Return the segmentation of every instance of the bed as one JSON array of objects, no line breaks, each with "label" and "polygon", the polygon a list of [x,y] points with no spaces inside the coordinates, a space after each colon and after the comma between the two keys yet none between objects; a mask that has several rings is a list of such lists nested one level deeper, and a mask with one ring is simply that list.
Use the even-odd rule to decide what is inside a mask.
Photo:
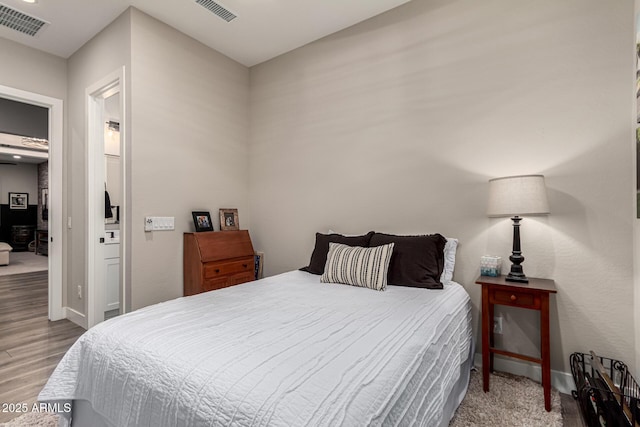
[{"label": "bed", "polygon": [[440,290],[389,285],[383,293],[360,287],[320,282],[322,277],[303,271],[294,271],[253,282],[161,303],[104,322],[87,331],[65,355],[39,396],[40,402],[72,402],[72,413],[62,413],[61,425],[88,426],[323,426],[408,425],[447,426],[467,390],[473,352],[470,299],[463,286],[449,280]]}]

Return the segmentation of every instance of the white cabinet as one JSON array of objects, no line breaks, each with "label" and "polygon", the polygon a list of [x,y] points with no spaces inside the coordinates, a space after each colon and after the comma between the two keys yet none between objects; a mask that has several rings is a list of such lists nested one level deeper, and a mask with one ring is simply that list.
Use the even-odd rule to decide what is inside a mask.
[{"label": "white cabinet", "polygon": [[119,244],[112,243],[104,245],[104,272],[105,276],[104,311],[110,311],[120,309],[120,261]]}]

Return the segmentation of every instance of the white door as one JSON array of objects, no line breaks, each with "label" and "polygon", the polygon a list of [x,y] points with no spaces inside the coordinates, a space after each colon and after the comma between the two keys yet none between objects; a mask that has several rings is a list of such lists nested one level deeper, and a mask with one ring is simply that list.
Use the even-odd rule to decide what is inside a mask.
[{"label": "white door", "polygon": [[[121,239],[124,214],[124,180],[122,175],[124,168],[111,166],[122,158],[124,139],[124,93],[123,88],[124,70],[120,69],[86,89],[88,118],[87,129],[87,202],[87,218],[88,230],[87,253],[88,269],[87,294],[88,328],[124,311],[124,287],[122,269],[122,244],[113,244],[111,240],[115,232]],[[114,149],[113,142],[117,140],[118,149]],[[119,176],[113,176],[114,170]],[[113,310],[119,310],[114,315]]]}]

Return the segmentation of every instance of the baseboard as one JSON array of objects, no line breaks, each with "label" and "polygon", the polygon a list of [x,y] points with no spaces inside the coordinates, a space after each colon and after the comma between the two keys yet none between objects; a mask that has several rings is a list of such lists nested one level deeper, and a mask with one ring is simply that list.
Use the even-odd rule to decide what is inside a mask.
[{"label": "baseboard", "polygon": [[87,324],[87,320],[85,315],[69,307],[64,307],[65,317],[72,322],[85,329],[88,329]]},{"label": "baseboard", "polygon": [[[500,371],[527,377],[537,382],[541,382],[541,367],[539,366],[516,360],[501,358],[494,355],[494,369]],[[568,373],[551,369],[551,379],[552,387],[565,394],[571,394],[571,391],[576,389],[572,375]],[[474,359],[474,364],[480,371],[482,367],[482,355],[476,352]]]}]

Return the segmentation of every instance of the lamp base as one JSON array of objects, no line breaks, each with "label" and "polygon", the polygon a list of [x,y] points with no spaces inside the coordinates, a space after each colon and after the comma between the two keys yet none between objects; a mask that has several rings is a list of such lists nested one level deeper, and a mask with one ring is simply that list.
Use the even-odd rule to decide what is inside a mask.
[{"label": "lamp base", "polygon": [[509,273],[505,278],[506,281],[524,283],[528,283],[529,281],[527,277],[523,274],[521,272],[521,275]]},{"label": "lamp base", "polygon": [[522,264],[525,259],[522,255],[520,244],[520,232],[519,232],[521,217],[517,216],[512,217],[514,234],[513,237],[513,249],[512,254],[509,258],[512,263],[510,271],[505,280],[507,281],[523,283],[528,283],[529,281],[525,274],[524,275]]}]

